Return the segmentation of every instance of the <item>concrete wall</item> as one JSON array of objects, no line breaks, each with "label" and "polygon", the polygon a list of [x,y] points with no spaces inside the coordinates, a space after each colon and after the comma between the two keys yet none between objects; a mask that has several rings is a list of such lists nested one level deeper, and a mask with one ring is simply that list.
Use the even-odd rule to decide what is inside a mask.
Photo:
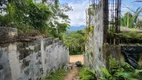
[{"label": "concrete wall", "polygon": [[69,63],[69,50],[63,44],[60,40],[56,39],[46,38],[48,39],[41,39],[29,42],[20,42],[8,43],[0,44],[0,80],[38,80],[42,77],[48,75],[52,72],[53,72],[59,68],[62,68],[65,64]]},{"label": "concrete wall", "polygon": [[84,60],[84,64],[85,66],[91,68],[89,69],[93,69],[94,60],[93,55],[93,43],[94,45],[93,40],[94,42],[93,34],[90,32],[86,41],[85,47]]},{"label": "concrete wall", "polygon": [[[85,45],[84,59],[84,64],[85,66],[91,68],[89,69],[93,69],[94,60],[93,55],[94,50],[93,52],[94,48],[94,45],[93,47],[94,43],[94,32],[93,34],[91,30],[89,33],[88,31],[87,38]],[[92,26],[94,28],[95,15],[89,14],[88,9],[86,11],[86,23],[87,27],[91,27]],[[94,9],[93,6],[88,7],[91,8],[92,12]],[[94,11],[94,12],[95,12],[96,11]]]},{"label": "concrete wall", "polygon": [[[103,63],[103,54],[102,56],[103,52],[102,54],[103,50],[103,38],[104,34],[103,29],[104,31],[104,25],[103,21],[104,17],[103,19],[104,15],[103,17],[104,12],[103,7],[103,0],[101,0],[97,7],[96,7],[95,11],[95,15],[94,28],[94,46],[93,44],[94,48],[94,53],[93,51],[94,55],[93,53],[94,60],[95,64],[94,62],[94,67],[95,71],[98,71],[99,69],[104,67],[105,65]],[[96,64],[98,65],[95,65]]]},{"label": "concrete wall", "polygon": [[105,0],[100,0],[100,1],[94,10],[95,15],[89,17],[91,18],[86,20],[91,20],[86,22],[91,22],[87,25],[90,25],[94,27],[94,34],[90,35],[89,34],[88,42],[85,47],[86,47],[84,56],[85,66],[89,67],[91,69],[96,72],[96,76],[100,77],[99,76],[102,74],[98,71],[102,68],[106,66],[105,65],[103,61],[103,52],[104,36],[104,4],[103,6],[104,2],[103,1]]}]

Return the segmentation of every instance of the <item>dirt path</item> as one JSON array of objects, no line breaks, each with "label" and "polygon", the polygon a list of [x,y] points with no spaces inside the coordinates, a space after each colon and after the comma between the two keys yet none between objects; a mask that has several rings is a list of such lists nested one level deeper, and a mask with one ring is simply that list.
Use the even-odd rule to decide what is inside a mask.
[{"label": "dirt path", "polygon": [[73,55],[71,56],[70,57],[70,62],[73,63],[78,62],[76,61],[81,61],[83,65],[84,62],[83,55]]},{"label": "dirt path", "polygon": [[78,76],[78,68],[74,66],[72,70],[69,72],[67,76],[65,76],[64,80],[79,80],[77,79],[76,78],[77,74]]},{"label": "dirt path", "polygon": [[[78,68],[74,65],[72,70],[69,72],[67,76],[65,76],[64,80],[79,80],[78,73]],[[74,55],[70,56],[70,63],[74,64],[75,62],[80,61],[83,63],[84,62],[83,59],[83,55]]]}]

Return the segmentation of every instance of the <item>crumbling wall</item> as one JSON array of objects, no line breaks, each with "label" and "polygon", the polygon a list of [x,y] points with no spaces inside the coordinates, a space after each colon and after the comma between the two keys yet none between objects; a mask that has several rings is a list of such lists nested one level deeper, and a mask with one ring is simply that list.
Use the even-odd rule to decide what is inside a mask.
[{"label": "crumbling wall", "polygon": [[[87,50],[86,48],[85,54],[83,55],[85,55],[84,59],[85,57],[85,64],[88,68],[88,66],[96,72],[96,76],[100,77],[99,76],[102,74],[98,71],[102,68],[106,66],[105,65],[103,61],[103,52],[104,36],[104,31],[105,33],[104,29],[105,29],[104,27],[108,25],[105,25],[105,20],[106,16],[108,16],[105,12],[106,8],[105,10],[105,0],[100,0],[98,4],[96,5],[95,3],[94,12],[95,13],[94,16],[90,16],[92,20],[88,22],[91,22],[90,24],[92,24],[90,25],[94,27],[94,29],[93,36],[89,36],[93,38],[90,40],[88,39],[91,44],[85,46],[89,48]],[[91,45],[92,47],[89,46]],[[107,15],[104,15],[105,14]],[[92,40],[94,41],[91,41]]]},{"label": "crumbling wall", "polygon": [[63,68],[64,65],[68,63],[69,63],[69,51],[66,47],[63,42],[58,39],[46,38],[41,38],[43,39],[39,39],[25,42],[20,42],[6,43],[0,44],[0,80],[38,80],[42,77],[48,75],[53,72],[60,68]]},{"label": "crumbling wall", "polygon": [[[85,28],[87,28],[86,33],[87,34],[85,34],[87,39],[86,40],[85,45],[84,60],[84,64],[85,66],[91,68],[89,69],[93,69],[93,62],[94,64],[93,54],[94,50],[93,52],[94,48],[93,46],[94,42],[94,36],[93,31],[95,30],[90,30],[90,28],[94,29],[94,22],[95,18],[93,17],[95,17],[94,12],[95,14],[94,8],[95,7],[91,6],[86,10],[86,23],[87,27]],[[91,15],[89,12],[90,10],[92,13]]]},{"label": "crumbling wall", "polygon": [[104,67],[105,65],[103,63],[103,54],[102,56],[103,52],[103,41],[104,31],[103,33],[104,27],[104,22],[103,21],[104,17],[103,19],[104,15],[103,17],[104,12],[103,8],[104,8],[103,0],[101,0],[99,4],[97,6],[95,10],[95,14],[94,29],[94,46],[93,44],[94,48],[93,56],[94,58],[94,63],[95,61],[93,68],[94,66],[95,71],[98,71],[99,69]]},{"label": "crumbling wall", "polygon": [[103,53],[104,55],[103,56],[104,62],[107,68],[109,68],[109,57],[116,58],[114,59],[118,60],[122,62],[126,62],[132,66],[132,67],[137,68],[141,68],[142,67],[141,62],[142,64],[142,55],[141,57],[142,50],[142,46],[139,46],[135,44],[132,45],[128,44],[130,45],[126,44],[121,45],[123,44],[119,45],[110,45],[106,44],[105,46],[104,44]]},{"label": "crumbling wall", "polygon": [[91,68],[89,69],[93,69],[94,58],[93,57],[93,43],[94,45],[93,40],[93,34],[91,33],[90,32],[86,41],[85,47],[84,60],[84,64],[85,66]]}]

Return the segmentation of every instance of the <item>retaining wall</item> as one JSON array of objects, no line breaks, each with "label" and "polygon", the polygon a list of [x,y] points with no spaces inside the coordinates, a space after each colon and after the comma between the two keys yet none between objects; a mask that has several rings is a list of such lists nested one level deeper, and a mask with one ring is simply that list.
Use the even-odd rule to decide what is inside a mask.
[{"label": "retaining wall", "polygon": [[0,44],[0,80],[38,80],[42,77],[48,75],[53,72],[60,68],[62,68],[65,64],[69,63],[69,51],[66,47],[60,40],[56,39],[46,38],[48,39],[43,39],[35,40],[27,42],[18,42],[8,43]]}]

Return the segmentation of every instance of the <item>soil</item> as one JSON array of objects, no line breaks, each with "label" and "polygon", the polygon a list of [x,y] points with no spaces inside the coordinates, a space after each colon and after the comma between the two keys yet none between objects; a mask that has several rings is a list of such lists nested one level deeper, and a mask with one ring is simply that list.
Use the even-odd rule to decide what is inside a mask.
[{"label": "soil", "polygon": [[77,76],[78,74],[78,68],[74,66],[72,70],[69,72],[67,76],[65,76],[64,80],[79,80]]},{"label": "soil", "polygon": [[70,63],[74,63],[78,61],[81,61],[83,65],[84,62],[83,55],[71,55],[70,58]]},{"label": "soil", "polygon": [[73,69],[69,72],[67,76],[65,76],[64,80],[80,80],[78,74],[78,67],[75,66],[75,62],[80,61],[83,63],[83,55],[74,55],[70,56],[70,63],[74,64],[73,65]]}]

